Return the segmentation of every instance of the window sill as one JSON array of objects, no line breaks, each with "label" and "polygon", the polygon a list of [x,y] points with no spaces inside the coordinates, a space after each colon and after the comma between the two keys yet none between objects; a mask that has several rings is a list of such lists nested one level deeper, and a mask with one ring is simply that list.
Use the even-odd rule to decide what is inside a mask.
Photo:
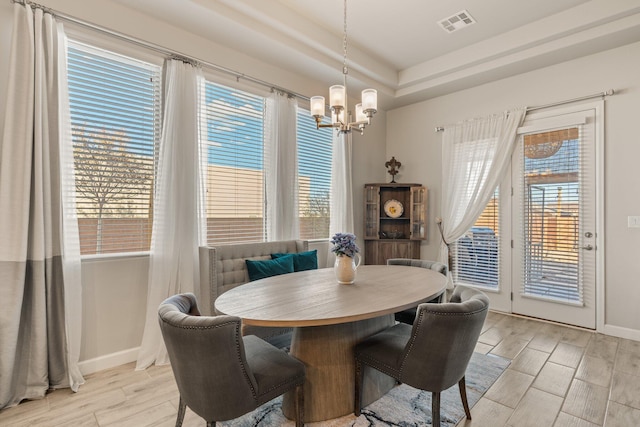
[{"label": "window sill", "polygon": [[138,258],[145,257],[149,257],[150,253],[149,250],[144,252],[125,252],[119,253],[101,254],[85,255],[81,256],[81,263],[86,261],[90,262],[106,260],[125,259]]}]

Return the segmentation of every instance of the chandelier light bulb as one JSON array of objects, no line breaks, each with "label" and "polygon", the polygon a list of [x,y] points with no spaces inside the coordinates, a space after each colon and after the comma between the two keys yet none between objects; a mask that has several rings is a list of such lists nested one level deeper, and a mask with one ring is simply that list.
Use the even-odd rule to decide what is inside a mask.
[{"label": "chandelier light bulb", "polygon": [[325,98],[322,96],[314,96],[310,98],[310,112],[312,116],[317,117],[323,117],[325,113]]},{"label": "chandelier light bulb", "polygon": [[369,112],[373,113],[377,112],[377,91],[374,89],[366,89],[362,91],[362,101],[363,109],[365,113],[369,113]]},{"label": "chandelier light bulb", "polygon": [[346,91],[345,86],[339,85],[335,85],[330,87],[330,106],[335,109],[342,109],[345,107]]}]

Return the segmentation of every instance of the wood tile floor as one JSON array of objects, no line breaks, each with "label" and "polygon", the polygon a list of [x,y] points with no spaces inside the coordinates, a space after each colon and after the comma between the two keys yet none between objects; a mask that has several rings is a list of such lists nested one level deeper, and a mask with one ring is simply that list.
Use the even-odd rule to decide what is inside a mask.
[{"label": "wood tile floor", "polygon": [[[513,360],[510,366],[472,409],[472,421],[464,420],[457,427],[591,427],[595,426],[618,427],[640,427],[640,342],[606,336],[583,330],[497,313],[490,313],[476,349],[480,352],[497,355]],[[25,402],[15,407],[0,411],[0,426],[133,426],[174,426],[178,402],[178,393],[169,367],[153,367],[143,371],[134,371],[134,363],[118,367],[89,375],[78,393],[72,393],[67,389],[50,392],[44,399]],[[185,427],[206,425],[203,420],[188,410],[184,423]]]}]

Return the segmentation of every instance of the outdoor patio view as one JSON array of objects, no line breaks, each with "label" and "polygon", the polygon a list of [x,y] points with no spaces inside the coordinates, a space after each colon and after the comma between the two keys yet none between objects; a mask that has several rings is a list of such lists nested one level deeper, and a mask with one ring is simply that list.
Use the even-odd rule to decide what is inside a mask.
[{"label": "outdoor patio view", "polygon": [[579,180],[580,144],[578,127],[562,130],[524,136],[524,174],[523,182],[525,199],[523,202],[525,245],[524,293],[531,295],[569,302],[578,302],[581,298],[579,287],[579,220],[580,184]]},{"label": "outdoor patio view", "polygon": [[454,281],[498,290],[499,282],[500,251],[499,246],[500,229],[499,224],[499,190],[496,190],[492,198],[472,228],[454,244]]}]

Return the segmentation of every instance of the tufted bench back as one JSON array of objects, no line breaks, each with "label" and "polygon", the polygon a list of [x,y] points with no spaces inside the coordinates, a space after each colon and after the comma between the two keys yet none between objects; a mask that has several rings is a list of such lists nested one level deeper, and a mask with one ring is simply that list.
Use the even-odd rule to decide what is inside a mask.
[{"label": "tufted bench back", "polygon": [[201,309],[204,315],[215,315],[214,304],[216,298],[223,293],[242,284],[247,283],[249,279],[245,261],[248,259],[253,260],[266,260],[271,259],[271,253],[295,253],[308,251],[308,241],[297,240],[235,244],[212,247],[199,247],[200,262],[201,294],[198,299],[201,303]]}]

